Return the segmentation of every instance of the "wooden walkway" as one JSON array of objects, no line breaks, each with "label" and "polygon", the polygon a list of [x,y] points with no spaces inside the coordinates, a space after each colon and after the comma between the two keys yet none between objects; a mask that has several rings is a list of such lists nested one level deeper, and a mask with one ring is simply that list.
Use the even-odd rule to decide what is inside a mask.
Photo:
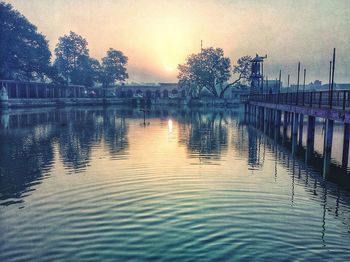
[{"label": "wooden walkway", "polygon": [[[315,128],[315,117],[325,119],[324,145],[323,152],[323,172],[324,176],[330,175],[330,167],[333,136],[333,130],[334,120],[344,124],[343,146],[342,166],[345,171],[348,166],[350,131],[350,90],[337,90],[332,92],[327,91],[282,93],[266,94],[259,94],[250,96],[246,103],[246,112],[249,122],[253,123],[258,127],[264,130],[269,130],[273,127],[279,131],[281,126],[285,137],[290,126],[291,133],[290,135],[292,142],[292,153],[296,154],[298,147],[302,146],[303,133],[305,128],[307,133],[306,150],[305,162],[309,162],[314,152]],[[305,117],[307,117],[307,127],[304,128]]]}]

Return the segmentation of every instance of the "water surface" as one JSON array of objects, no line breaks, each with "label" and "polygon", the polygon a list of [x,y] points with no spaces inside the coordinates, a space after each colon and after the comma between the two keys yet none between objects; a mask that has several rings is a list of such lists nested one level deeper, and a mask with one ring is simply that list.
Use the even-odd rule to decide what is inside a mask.
[{"label": "water surface", "polygon": [[[345,261],[350,259],[350,194],[340,185],[324,180],[318,170],[305,164],[301,158],[291,156],[290,150],[254,127],[246,124],[240,109],[224,110],[200,110],[180,108],[152,108],[143,124],[143,114],[139,109],[125,108],[69,108],[61,109],[14,111],[1,116],[0,145],[0,261],[121,261],[128,260],[191,261],[234,260],[315,260]],[[340,135],[341,131],[336,128],[335,135]]]}]

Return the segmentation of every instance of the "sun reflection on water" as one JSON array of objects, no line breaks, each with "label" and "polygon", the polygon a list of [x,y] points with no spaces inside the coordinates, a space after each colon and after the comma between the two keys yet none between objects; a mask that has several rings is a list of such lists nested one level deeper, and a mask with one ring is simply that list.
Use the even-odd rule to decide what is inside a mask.
[{"label": "sun reflection on water", "polygon": [[171,119],[169,119],[168,122],[168,132],[171,133],[173,132],[173,123]]}]

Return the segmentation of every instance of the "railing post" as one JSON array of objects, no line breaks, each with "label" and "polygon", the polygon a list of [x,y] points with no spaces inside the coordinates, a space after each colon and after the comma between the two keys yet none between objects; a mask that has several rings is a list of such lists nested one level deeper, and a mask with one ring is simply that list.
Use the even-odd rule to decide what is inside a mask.
[{"label": "railing post", "polygon": [[342,165],[343,169],[347,169],[348,164],[349,152],[349,148],[350,130],[350,125],[349,123],[345,123],[344,125],[344,129],[343,146],[342,163]]},{"label": "railing post", "polygon": [[319,92],[319,108],[321,108],[322,96],[322,92]]},{"label": "railing post", "polygon": [[345,106],[346,96],[346,91],[344,91],[343,94],[343,110],[345,110]]},{"label": "railing post", "polygon": [[313,101],[313,92],[311,92],[310,97],[310,107],[312,107]]},{"label": "railing post", "polygon": [[307,136],[306,147],[306,153],[305,157],[306,163],[310,162],[310,161],[312,158],[314,150],[315,131],[315,117],[313,116],[308,116]]},{"label": "railing post", "polygon": [[332,145],[333,135],[333,128],[334,120],[328,119],[326,119],[326,124],[324,136],[324,148],[323,153],[324,157],[323,164],[323,176],[326,177],[329,175],[331,158]]},{"label": "railing post", "polygon": [[304,90],[303,92],[302,100],[302,104],[304,107],[305,94]]}]

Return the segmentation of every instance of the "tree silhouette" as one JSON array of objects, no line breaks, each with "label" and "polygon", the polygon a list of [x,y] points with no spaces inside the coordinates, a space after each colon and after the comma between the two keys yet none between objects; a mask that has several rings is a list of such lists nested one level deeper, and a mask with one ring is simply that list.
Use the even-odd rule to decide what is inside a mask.
[{"label": "tree silhouette", "polygon": [[251,56],[245,56],[238,59],[237,64],[233,68],[233,74],[238,74],[238,78],[231,83],[227,83],[231,76],[231,63],[229,58],[224,56],[224,51],[220,48],[215,48],[211,47],[203,49],[200,53],[190,55],[187,59],[185,63],[178,66],[179,72],[178,77],[180,86],[186,89],[191,96],[192,97],[198,97],[202,90],[206,89],[215,97],[223,98],[224,95],[228,88],[237,84],[244,79],[249,79],[250,75],[250,64]]},{"label": "tree silhouette", "polygon": [[97,80],[99,70],[100,66],[98,61],[89,57],[89,50],[87,47],[88,43],[86,39],[79,35],[71,31],[70,31],[69,35],[65,35],[59,38],[59,42],[55,49],[56,60],[55,61],[55,66],[57,69],[58,73],[62,75],[67,83],[79,84],[87,86],[92,86],[95,80]]},{"label": "tree silhouette", "polygon": [[102,59],[102,60],[101,83],[102,81],[104,87],[107,87],[111,84],[115,83],[115,81],[125,81],[128,77],[128,75],[126,67],[128,60],[128,58],[120,51],[110,48],[107,52],[107,56]]},{"label": "tree silhouette", "polygon": [[50,62],[51,55],[47,41],[43,35],[37,32],[37,28],[32,24],[22,15],[17,11],[13,9],[12,5],[0,2],[0,78],[3,79],[26,80],[44,80],[52,74]]}]

